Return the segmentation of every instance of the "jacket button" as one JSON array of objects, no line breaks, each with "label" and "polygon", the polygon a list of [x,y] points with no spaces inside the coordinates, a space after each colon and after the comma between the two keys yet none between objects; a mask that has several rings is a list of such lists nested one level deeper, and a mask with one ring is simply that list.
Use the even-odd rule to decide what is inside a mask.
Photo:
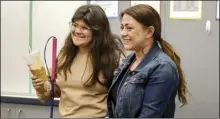
[{"label": "jacket button", "polygon": [[121,66],[122,67],[125,65],[122,63]]},{"label": "jacket button", "polygon": [[122,102],[122,98],[120,98],[120,102]]},{"label": "jacket button", "polygon": [[136,80],[136,78],[132,78],[132,81]]}]

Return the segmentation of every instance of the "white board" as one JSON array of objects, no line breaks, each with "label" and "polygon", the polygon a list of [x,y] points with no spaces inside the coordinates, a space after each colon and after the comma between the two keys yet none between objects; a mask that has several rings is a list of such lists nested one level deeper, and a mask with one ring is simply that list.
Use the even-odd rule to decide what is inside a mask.
[{"label": "white board", "polygon": [[[87,1],[32,1],[32,11],[29,15],[30,1],[20,2],[22,1],[1,1],[1,94],[8,95],[14,94],[23,96],[32,95],[36,94],[31,85],[28,68],[23,58],[24,55],[28,53],[29,47],[29,40],[32,40],[32,49],[38,49],[41,51],[42,61],[43,59],[43,53],[44,47],[48,38],[53,35],[58,38],[58,49],[57,54],[62,46],[65,39],[69,31],[69,23],[76,9],[80,6],[87,3]],[[49,67],[51,67],[51,60],[52,44],[50,41],[47,48],[47,59]],[[29,37],[31,31],[32,37],[29,39]]]},{"label": "white board", "polygon": [[28,53],[29,33],[29,2],[27,1],[1,1],[1,93],[3,92],[24,93],[28,93],[29,77],[28,73],[28,69],[24,61],[23,56],[24,54]]}]

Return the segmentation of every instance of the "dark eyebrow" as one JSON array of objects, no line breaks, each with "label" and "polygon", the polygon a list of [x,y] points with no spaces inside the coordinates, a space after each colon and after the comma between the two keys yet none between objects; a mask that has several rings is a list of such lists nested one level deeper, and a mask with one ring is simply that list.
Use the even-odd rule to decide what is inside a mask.
[{"label": "dark eyebrow", "polygon": [[[90,28],[90,27],[86,25],[82,25],[82,27]],[[78,25],[80,25],[75,22],[73,22],[73,24]]]},{"label": "dark eyebrow", "polygon": [[[129,25],[133,27],[133,25],[128,23],[126,23],[125,26],[128,26]],[[123,26],[123,24],[120,25]]]},{"label": "dark eyebrow", "polygon": [[77,25],[79,25],[75,22],[72,23]]}]

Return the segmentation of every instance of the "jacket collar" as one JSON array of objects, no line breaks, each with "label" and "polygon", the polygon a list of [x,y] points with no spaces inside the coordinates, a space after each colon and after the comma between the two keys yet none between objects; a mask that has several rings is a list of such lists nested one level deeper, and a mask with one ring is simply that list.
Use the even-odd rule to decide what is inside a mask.
[{"label": "jacket collar", "polygon": [[[146,54],[144,58],[141,62],[137,67],[135,70],[137,71],[140,70],[152,60],[156,57],[161,50],[159,46],[158,46],[156,42],[147,54]],[[123,62],[124,66],[126,66],[130,64],[134,61],[136,55],[135,54],[135,53],[130,54],[132,55],[127,56],[126,60],[125,58]]]}]

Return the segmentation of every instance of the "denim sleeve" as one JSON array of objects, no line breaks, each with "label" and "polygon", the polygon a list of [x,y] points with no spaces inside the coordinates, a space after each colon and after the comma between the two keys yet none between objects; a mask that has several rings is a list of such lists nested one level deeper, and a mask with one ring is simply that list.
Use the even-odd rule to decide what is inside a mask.
[{"label": "denim sleeve", "polygon": [[177,73],[172,66],[167,63],[162,63],[164,64],[161,64],[154,70],[152,74],[148,79],[148,81],[145,88],[144,97],[141,111],[139,117],[140,118],[161,118],[165,109],[167,104],[168,104],[170,99],[173,98],[172,95],[177,89],[178,80],[177,76],[178,74]]}]

